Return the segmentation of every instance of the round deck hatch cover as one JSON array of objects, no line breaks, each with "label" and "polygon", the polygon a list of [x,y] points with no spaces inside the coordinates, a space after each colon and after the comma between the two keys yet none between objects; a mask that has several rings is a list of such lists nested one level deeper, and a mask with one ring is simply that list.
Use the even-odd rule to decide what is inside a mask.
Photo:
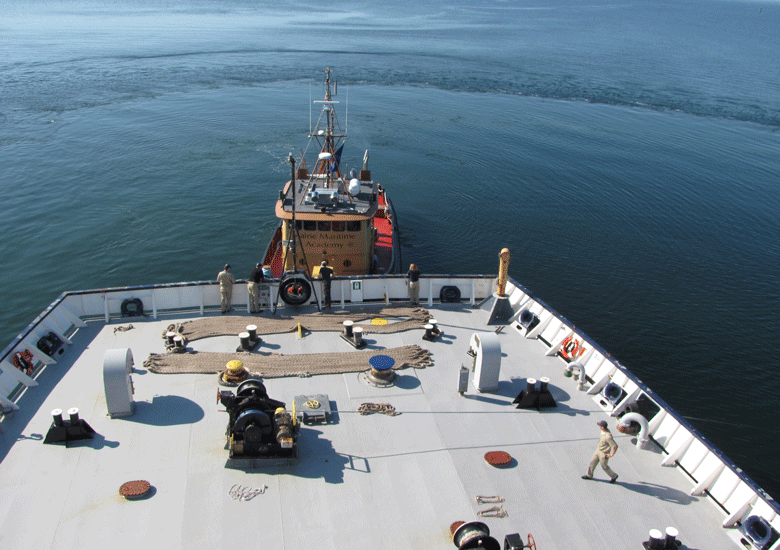
[{"label": "round deck hatch cover", "polygon": [[119,490],[120,495],[129,500],[141,499],[149,494],[151,490],[151,486],[149,482],[145,480],[138,480],[134,481],[130,481],[122,484]]},{"label": "round deck hatch cover", "polygon": [[512,461],[512,457],[507,453],[503,451],[492,451],[485,454],[484,458],[487,463],[495,467],[500,467],[508,465]]}]

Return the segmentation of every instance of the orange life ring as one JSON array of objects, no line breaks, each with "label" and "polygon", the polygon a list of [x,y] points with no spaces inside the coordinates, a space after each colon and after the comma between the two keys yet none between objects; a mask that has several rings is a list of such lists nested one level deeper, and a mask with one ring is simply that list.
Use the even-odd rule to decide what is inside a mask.
[{"label": "orange life ring", "polygon": [[561,356],[568,360],[572,360],[584,351],[584,345],[581,351],[581,346],[579,341],[573,338],[573,335],[570,335],[563,341],[561,346],[560,351]]},{"label": "orange life ring", "polygon": [[12,362],[14,366],[29,376],[32,374],[33,368],[33,358],[32,354],[29,350],[25,349],[24,351],[15,353],[12,358]]}]

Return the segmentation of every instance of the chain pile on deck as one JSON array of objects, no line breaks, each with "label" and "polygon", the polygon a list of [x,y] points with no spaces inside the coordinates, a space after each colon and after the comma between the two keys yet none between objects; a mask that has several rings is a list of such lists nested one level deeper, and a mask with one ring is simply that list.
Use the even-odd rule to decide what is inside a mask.
[{"label": "chain pile on deck", "polygon": [[207,373],[216,373],[223,372],[228,361],[240,358],[244,367],[253,375],[265,378],[358,372],[369,369],[369,359],[375,355],[386,355],[392,357],[395,361],[394,369],[410,368],[421,368],[432,365],[429,351],[415,345],[385,349],[336,353],[299,354],[289,355],[272,353],[268,355],[252,353],[191,352],[180,354],[151,354],[143,365],[152,372],[162,374]]},{"label": "chain pile on deck", "polygon": [[385,334],[401,332],[423,327],[432,316],[427,309],[420,307],[358,307],[335,311],[310,313],[298,315],[285,315],[277,314],[272,317],[256,316],[231,316],[211,317],[193,320],[176,326],[172,325],[169,330],[180,334],[189,342],[208,337],[234,335],[244,331],[248,323],[256,325],[258,334],[277,334],[297,331],[299,322],[303,329],[310,331],[341,331],[345,320],[352,320],[355,324],[375,318],[397,318],[401,320],[383,325],[366,324],[360,325],[365,333]]}]

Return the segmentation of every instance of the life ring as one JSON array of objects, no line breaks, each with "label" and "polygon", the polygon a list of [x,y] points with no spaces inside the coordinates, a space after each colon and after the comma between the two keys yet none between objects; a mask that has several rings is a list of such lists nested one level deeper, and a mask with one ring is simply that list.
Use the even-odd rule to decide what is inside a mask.
[{"label": "life ring", "polygon": [[584,352],[584,346],[577,340],[573,338],[572,334],[563,341],[560,349],[560,353],[563,358],[567,360],[572,360],[576,358]]},{"label": "life ring", "polygon": [[304,278],[300,276],[292,276],[281,282],[280,289],[280,295],[282,300],[289,305],[301,305],[307,302],[311,296],[312,290],[310,283]]},{"label": "life ring", "polygon": [[137,298],[131,298],[123,301],[121,305],[121,313],[122,317],[142,316],[144,315],[143,308],[143,303],[141,299]]},{"label": "life ring", "polygon": [[25,349],[24,351],[15,353],[12,358],[12,362],[14,366],[23,372],[27,375],[30,376],[33,370],[33,358],[32,354],[29,350]]}]

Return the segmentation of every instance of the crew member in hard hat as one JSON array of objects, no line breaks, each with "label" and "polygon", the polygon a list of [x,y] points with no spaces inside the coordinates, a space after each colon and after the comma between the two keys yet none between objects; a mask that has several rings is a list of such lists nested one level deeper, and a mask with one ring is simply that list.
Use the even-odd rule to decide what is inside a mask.
[{"label": "crew member in hard hat", "polygon": [[600,464],[602,468],[610,478],[610,483],[614,483],[619,476],[608,466],[608,460],[616,453],[618,446],[615,442],[608,428],[608,424],[604,419],[596,423],[602,432],[597,445],[597,449],[592,458],[586,475],[582,476],[582,479],[592,479],[596,465]]},{"label": "crew member in hard hat", "polygon": [[221,301],[221,311],[223,314],[232,311],[232,294],[233,284],[235,283],[235,279],[231,271],[231,266],[227,263],[222,271],[218,275],[216,280],[220,283]]}]

